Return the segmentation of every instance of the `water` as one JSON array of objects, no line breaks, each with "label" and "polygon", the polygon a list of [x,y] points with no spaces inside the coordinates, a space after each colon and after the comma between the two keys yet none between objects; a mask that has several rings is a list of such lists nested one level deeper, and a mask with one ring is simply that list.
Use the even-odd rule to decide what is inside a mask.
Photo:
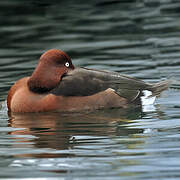
[{"label": "water", "polygon": [[[76,1],[35,1],[1,0],[0,5],[0,85],[0,98],[2,105],[0,112],[0,178],[22,179],[68,179],[109,179],[113,180],[148,179],[154,180],[161,179],[180,179],[180,112],[179,98],[180,94],[180,76],[179,72],[180,64],[180,2],[176,0],[130,0],[124,1],[92,0],[88,2],[82,0]],[[104,110],[83,114],[64,114],[52,113],[8,115],[7,108],[5,102],[9,88],[18,79],[31,74],[40,55],[45,51],[52,48],[62,49],[71,56],[75,65],[115,71],[134,76],[149,82],[156,82],[162,79],[169,78],[175,80],[172,89],[163,93],[153,108],[123,110],[119,109]]]}]

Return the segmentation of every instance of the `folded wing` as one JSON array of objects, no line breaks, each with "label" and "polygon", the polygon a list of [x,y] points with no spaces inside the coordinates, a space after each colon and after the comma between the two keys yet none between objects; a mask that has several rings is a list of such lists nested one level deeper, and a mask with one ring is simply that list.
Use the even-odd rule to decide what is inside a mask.
[{"label": "folded wing", "polygon": [[[71,96],[89,96],[105,90],[109,88],[113,89],[117,94],[131,101],[135,100],[142,91],[143,90],[149,90],[153,92],[154,91],[159,92],[156,88],[155,84],[159,84],[158,83],[154,84],[147,83],[141,80],[114,72],[97,70],[84,68],[76,68],[76,69],[69,72],[64,76],[57,87],[51,91],[51,93],[56,95]],[[165,88],[164,84],[162,82],[163,86],[163,88],[160,83],[160,91],[164,90]]]}]

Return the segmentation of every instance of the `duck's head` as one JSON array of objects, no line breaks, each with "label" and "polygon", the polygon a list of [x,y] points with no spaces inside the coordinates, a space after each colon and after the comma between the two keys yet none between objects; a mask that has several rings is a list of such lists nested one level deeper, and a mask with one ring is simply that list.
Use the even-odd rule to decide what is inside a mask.
[{"label": "duck's head", "polygon": [[64,52],[60,50],[54,49],[52,49],[45,52],[45,53],[41,55],[39,62],[36,68],[32,74],[28,81],[28,86],[31,91],[37,93],[45,93],[55,88],[59,83],[64,75],[69,71],[74,69],[74,65],[73,65],[70,57]]}]

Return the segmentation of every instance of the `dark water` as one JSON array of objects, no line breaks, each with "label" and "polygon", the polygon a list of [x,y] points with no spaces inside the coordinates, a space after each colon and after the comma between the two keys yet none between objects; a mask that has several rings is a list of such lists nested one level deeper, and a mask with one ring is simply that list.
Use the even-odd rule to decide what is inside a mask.
[{"label": "dark water", "polygon": [[[81,0],[51,1],[0,0],[0,98],[2,102],[0,113],[0,179],[11,178],[17,179],[21,178],[44,179],[106,179],[114,180],[151,179],[155,180],[160,179],[180,179],[180,82],[180,2],[176,0],[113,0],[85,1]],[[64,115],[56,113],[29,114],[8,116],[5,100],[10,86],[18,79],[31,74],[40,55],[45,51],[52,48],[62,49],[71,56],[75,65],[115,71],[131,75],[150,82],[156,82],[165,78],[171,78],[177,81],[173,84],[173,88],[165,92],[156,102],[155,106],[145,110],[137,109],[122,110],[118,109],[99,111],[88,114],[76,114]]]}]

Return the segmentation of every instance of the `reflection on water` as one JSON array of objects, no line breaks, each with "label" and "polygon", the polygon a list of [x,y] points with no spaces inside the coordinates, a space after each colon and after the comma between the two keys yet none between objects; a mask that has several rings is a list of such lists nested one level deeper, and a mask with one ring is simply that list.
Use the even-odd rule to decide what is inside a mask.
[{"label": "reflection on water", "polygon": [[3,0],[0,3],[0,34],[1,38],[0,45],[0,98],[4,103],[10,86],[18,79],[31,74],[40,55],[49,48],[57,48],[66,51],[72,58],[75,65],[121,72],[143,79],[149,82],[156,82],[161,79],[168,78],[175,80],[173,85],[174,89],[165,92],[156,102],[155,109],[144,112],[139,109],[113,109],[84,114],[61,114],[55,113],[33,114],[8,114],[3,102],[0,112],[0,178],[26,178],[45,177],[49,179],[58,177],[83,179],[91,178],[96,179],[164,179],[179,179],[180,163],[179,164],[180,138],[179,133],[180,127],[179,102],[180,76],[179,72],[180,64],[180,34],[179,30],[180,24],[179,12],[180,2],[172,0],[129,0],[125,1],[119,0],[80,1],[46,1],[29,0],[31,1]]},{"label": "reflection on water", "polygon": [[[35,169],[37,165],[40,170],[45,170],[51,172],[64,173],[71,169],[75,173],[80,170],[86,171],[91,174],[92,168],[97,168],[98,172],[101,168],[105,167],[104,172],[108,169],[113,167],[107,162],[107,159],[113,159],[117,155],[113,154],[112,149],[118,149],[124,146],[119,143],[122,141],[119,137],[124,137],[123,143],[127,142],[126,138],[131,135],[144,132],[142,129],[127,129],[126,126],[135,118],[141,117],[141,111],[128,110],[114,109],[115,110],[98,111],[93,113],[83,114],[68,114],[60,115],[59,113],[21,114],[16,114],[10,115],[9,126],[15,130],[8,132],[8,136],[10,136],[12,140],[11,148],[6,153],[14,157],[14,160],[8,165],[11,167],[31,166]],[[142,138],[134,138],[133,142],[128,142],[128,146],[134,147],[145,142],[143,142]],[[95,162],[88,162],[84,159],[89,159],[93,158]],[[93,170],[92,174],[97,170]]]},{"label": "reflection on water", "polygon": [[[78,139],[81,136],[87,137],[90,136],[97,137],[97,140],[102,138],[102,140],[105,136],[128,135],[129,133],[142,132],[134,129],[132,131],[124,129],[122,125],[131,122],[130,117],[134,119],[140,117],[141,113],[140,111],[136,112],[134,111],[129,113],[129,110],[113,109],[115,110],[98,111],[93,113],[81,114],[66,114],[62,115],[58,113],[42,113],[36,114],[32,113],[28,114],[13,114],[8,122],[10,122],[9,126],[13,128],[20,128],[20,130],[10,132],[11,135],[15,135],[16,142],[21,142],[21,138],[23,139],[23,143],[27,136],[28,146],[33,145],[37,148],[50,148],[58,150],[63,150],[71,148],[75,144],[79,144]],[[92,142],[97,142],[93,137]],[[87,138],[87,142],[90,141]],[[83,140],[85,144],[86,141]]]}]

